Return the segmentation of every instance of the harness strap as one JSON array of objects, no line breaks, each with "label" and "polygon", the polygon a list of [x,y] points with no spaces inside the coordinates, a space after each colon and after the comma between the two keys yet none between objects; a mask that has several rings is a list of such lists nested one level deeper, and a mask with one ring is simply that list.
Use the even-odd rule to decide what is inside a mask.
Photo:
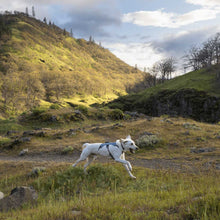
[{"label": "harness strap", "polygon": [[109,154],[114,161],[115,159],[109,149],[109,145],[106,146],[106,147],[109,153]]},{"label": "harness strap", "polygon": [[99,151],[102,147],[106,146],[107,149],[109,154],[114,161],[115,159],[109,149],[109,147],[110,145],[115,146],[119,148],[119,146],[115,143],[104,143],[100,145],[98,149]]}]

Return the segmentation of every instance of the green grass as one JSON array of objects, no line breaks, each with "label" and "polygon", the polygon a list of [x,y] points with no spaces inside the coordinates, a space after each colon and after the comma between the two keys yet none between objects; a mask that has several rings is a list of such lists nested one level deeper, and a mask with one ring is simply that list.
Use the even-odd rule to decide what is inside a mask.
[{"label": "green grass", "polygon": [[196,174],[176,173],[172,171],[162,170],[152,170],[136,167],[133,172],[137,175],[137,180],[132,180],[127,177],[122,167],[118,165],[113,166],[109,165],[105,166],[95,165],[89,168],[88,175],[83,174],[82,168],[63,168],[61,172],[51,173],[47,176],[43,175],[34,180],[38,185],[38,190],[39,194],[38,205],[34,207],[25,206],[23,209],[3,214],[1,215],[7,219],[12,219],[16,217],[18,219],[71,219],[73,210],[80,211],[78,219],[214,219],[218,219],[220,212],[220,189],[219,182],[220,178],[215,171],[210,170],[210,172],[202,174]]}]

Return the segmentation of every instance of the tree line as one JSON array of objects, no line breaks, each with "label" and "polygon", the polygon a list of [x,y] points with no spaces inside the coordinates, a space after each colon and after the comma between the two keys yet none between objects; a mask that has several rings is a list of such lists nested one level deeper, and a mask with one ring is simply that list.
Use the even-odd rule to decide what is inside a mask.
[{"label": "tree line", "polygon": [[219,64],[220,62],[220,33],[217,33],[212,37],[207,40],[200,46],[195,46],[191,47],[184,57],[185,59],[185,63],[184,68],[190,68],[193,70],[198,70],[202,68],[210,67],[212,65]]}]

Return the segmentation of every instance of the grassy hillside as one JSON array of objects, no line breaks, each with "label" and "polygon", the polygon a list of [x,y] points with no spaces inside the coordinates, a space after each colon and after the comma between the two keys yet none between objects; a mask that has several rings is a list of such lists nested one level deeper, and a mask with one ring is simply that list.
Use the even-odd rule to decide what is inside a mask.
[{"label": "grassy hillside", "polygon": [[[164,83],[137,93],[121,97],[118,99],[111,102],[109,106],[113,108],[119,108],[125,111],[126,110],[132,111],[137,110],[137,111],[156,116],[163,114],[180,115],[192,117],[198,120],[209,121],[213,122],[219,120],[220,116],[220,76],[219,78],[220,66],[218,65],[205,69],[192,72],[175,78]],[[213,113],[213,118],[210,118]]]},{"label": "grassy hillside", "polygon": [[[9,86],[18,88],[17,83],[18,79],[25,82],[19,83],[26,87],[27,81],[31,79],[39,84],[38,87],[40,91],[37,95],[38,99],[45,99],[56,100],[62,97],[70,96],[71,97],[77,94],[92,95],[92,96],[112,99],[122,94],[126,94],[126,88],[133,85],[142,79],[142,72],[126,64],[115,56],[108,50],[100,46],[93,42],[89,42],[83,39],[76,39],[72,37],[65,31],[54,25],[48,25],[34,18],[28,17],[24,15],[2,15],[0,25],[3,26],[0,36],[1,40],[0,45],[0,78],[3,79],[6,77],[11,78],[14,84]],[[27,90],[24,89],[19,96],[21,101],[22,97],[27,96]]]}]

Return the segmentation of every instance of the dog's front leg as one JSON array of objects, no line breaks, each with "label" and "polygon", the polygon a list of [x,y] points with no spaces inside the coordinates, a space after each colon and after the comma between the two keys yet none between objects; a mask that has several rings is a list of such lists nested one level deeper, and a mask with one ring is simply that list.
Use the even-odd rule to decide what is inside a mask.
[{"label": "dog's front leg", "polygon": [[122,163],[127,171],[130,177],[136,179],[136,178],[131,172],[132,168],[130,162],[119,158],[116,158],[115,161]]}]

